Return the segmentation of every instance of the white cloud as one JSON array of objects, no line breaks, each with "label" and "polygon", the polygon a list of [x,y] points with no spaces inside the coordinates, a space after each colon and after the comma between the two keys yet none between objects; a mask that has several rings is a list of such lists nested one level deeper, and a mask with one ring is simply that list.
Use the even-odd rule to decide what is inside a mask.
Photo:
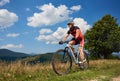
[{"label": "white cloud", "polygon": [[[67,32],[68,30],[68,28],[57,27],[59,28],[56,30],[56,31],[49,35],[41,34],[39,31],[40,35],[37,37],[35,38],[39,41],[43,41],[42,40],[46,41],[46,44],[54,44],[58,43]],[[80,18],[76,18],[72,21],[74,21],[76,27],[77,25],[81,30],[84,34],[85,33],[87,29],[88,30],[91,26],[87,24],[87,23],[84,19]]]},{"label": "white cloud", "polygon": [[2,6],[10,2],[10,0],[1,0],[0,2],[0,6]]},{"label": "white cloud", "polygon": [[4,28],[9,27],[13,25],[14,25],[15,22],[18,21],[18,17],[15,13],[11,12],[7,11],[9,10],[4,9],[0,9],[0,28]]},{"label": "white cloud", "polygon": [[41,34],[48,34],[52,33],[52,30],[50,29],[42,29],[38,32]]},{"label": "white cloud", "polygon": [[59,40],[60,42],[60,40],[64,35],[67,31],[69,29],[65,28],[59,27],[58,28],[56,31],[49,35],[45,35],[41,34],[37,37],[36,38],[38,41],[45,40],[48,45],[49,43],[52,44],[58,43]]},{"label": "white cloud", "polygon": [[11,33],[6,35],[8,37],[16,37],[20,35],[19,33]]},{"label": "white cloud", "polygon": [[73,6],[69,9],[77,11],[81,9],[81,5],[76,5],[78,6]]},{"label": "white cloud", "polygon": [[0,49],[4,49],[17,48],[22,48],[24,46],[21,44],[17,45],[11,44],[5,44],[7,45],[0,46]]},{"label": "white cloud", "polygon": [[45,4],[41,6],[37,6],[38,9],[42,11],[39,13],[33,13],[35,14],[31,17],[28,17],[27,21],[28,19],[28,21],[27,25],[30,26],[35,27],[46,26],[55,24],[69,19],[70,17],[69,18],[70,10],[68,10],[68,9],[65,5],[61,5],[57,7],[56,7],[51,3],[47,4]]},{"label": "white cloud", "polygon": [[86,21],[82,18],[75,18],[73,21],[75,26],[78,26],[81,30],[83,34],[87,31],[85,30],[88,30],[91,26],[86,22],[88,21]]}]

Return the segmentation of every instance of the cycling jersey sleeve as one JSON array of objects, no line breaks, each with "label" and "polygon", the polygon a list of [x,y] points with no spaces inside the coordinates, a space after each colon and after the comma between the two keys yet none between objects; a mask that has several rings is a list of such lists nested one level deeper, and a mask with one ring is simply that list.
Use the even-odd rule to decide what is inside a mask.
[{"label": "cycling jersey sleeve", "polygon": [[75,37],[77,40],[80,35],[80,32],[82,32],[78,29],[76,29],[76,35]]},{"label": "cycling jersey sleeve", "polygon": [[70,30],[68,30],[67,34],[70,34]]}]

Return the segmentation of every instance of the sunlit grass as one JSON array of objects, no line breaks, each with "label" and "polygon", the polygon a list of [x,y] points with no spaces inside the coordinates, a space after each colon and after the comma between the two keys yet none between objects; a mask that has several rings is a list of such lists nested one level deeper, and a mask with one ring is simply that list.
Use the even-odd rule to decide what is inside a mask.
[{"label": "sunlit grass", "polygon": [[90,61],[90,67],[89,69],[84,71],[80,70],[78,66],[77,65],[73,63],[73,66],[71,72],[68,74],[63,76],[59,76],[55,74],[50,63],[49,63],[30,65],[26,63],[23,64],[21,61],[14,62],[8,63],[4,62],[0,62],[0,81],[88,81],[92,80],[103,81],[110,81],[111,78],[120,75],[120,60],[93,60],[95,61]]}]

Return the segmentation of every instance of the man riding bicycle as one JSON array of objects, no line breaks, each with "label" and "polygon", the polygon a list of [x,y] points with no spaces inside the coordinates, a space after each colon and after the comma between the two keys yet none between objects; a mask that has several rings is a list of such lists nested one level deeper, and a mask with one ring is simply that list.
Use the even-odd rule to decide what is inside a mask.
[{"label": "man riding bicycle", "polygon": [[68,32],[66,34],[59,43],[59,44],[63,44],[63,43],[67,38],[70,34],[74,37],[74,39],[73,37],[69,43],[70,46],[74,53],[74,50],[72,45],[76,45],[79,44],[78,49],[80,53],[80,58],[79,56],[80,60],[82,60],[78,63],[83,63],[81,61],[83,61],[84,59],[83,49],[84,43],[84,37],[79,27],[75,26],[74,27],[74,22],[70,21],[72,22],[70,22],[67,24],[69,28]]}]

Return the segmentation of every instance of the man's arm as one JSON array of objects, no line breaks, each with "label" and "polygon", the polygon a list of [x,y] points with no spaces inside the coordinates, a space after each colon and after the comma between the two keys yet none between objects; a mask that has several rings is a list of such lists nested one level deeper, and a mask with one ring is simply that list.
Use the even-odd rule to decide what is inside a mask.
[{"label": "man's arm", "polygon": [[64,42],[67,38],[69,35],[70,34],[66,34],[62,39],[63,40],[60,40]]},{"label": "man's arm", "polygon": [[79,36],[81,31],[78,29],[77,28],[76,33],[75,39],[77,39]]}]

